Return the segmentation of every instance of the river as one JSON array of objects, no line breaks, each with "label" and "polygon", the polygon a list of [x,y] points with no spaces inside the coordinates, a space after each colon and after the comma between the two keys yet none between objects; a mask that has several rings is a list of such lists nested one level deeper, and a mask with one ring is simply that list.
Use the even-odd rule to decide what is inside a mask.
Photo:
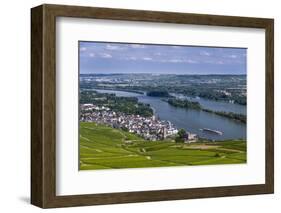
[{"label": "river", "polygon": [[[162,101],[160,97],[152,97],[141,94],[130,92],[111,90],[106,90],[96,89],[94,90],[100,93],[112,93],[117,95],[115,96],[137,97],[140,102],[148,104],[154,109],[157,117],[162,120],[168,120],[172,122],[177,128],[184,128],[186,131],[191,132],[196,134],[200,137],[215,140],[238,139],[246,139],[246,124],[224,117],[220,116],[210,113],[199,110],[178,108],[170,105],[166,102]],[[246,114],[246,106],[241,106],[241,105],[222,102],[218,102],[205,99],[195,99],[205,108],[217,111],[233,111],[231,112]],[[203,128],[207,128],[217,130],[223,132],[223,135],[216,135],[218,134],[202,131]]]}]

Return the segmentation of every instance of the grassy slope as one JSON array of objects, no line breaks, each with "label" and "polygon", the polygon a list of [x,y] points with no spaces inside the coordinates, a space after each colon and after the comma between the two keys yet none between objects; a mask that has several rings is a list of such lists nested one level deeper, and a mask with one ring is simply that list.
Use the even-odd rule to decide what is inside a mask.
[{"label": "grassy slope", "polygon": [[142,138],[130,133],[124,131],[93,123],[86,123],[80,122],[80,170],[105,169],[130,168],[153,167],[189,165],[231,164],[240,163],[246,163],[246,145],[245,141],[206,142],[187,144],[177,144],[168,141],[154,142],[145,141]]}]

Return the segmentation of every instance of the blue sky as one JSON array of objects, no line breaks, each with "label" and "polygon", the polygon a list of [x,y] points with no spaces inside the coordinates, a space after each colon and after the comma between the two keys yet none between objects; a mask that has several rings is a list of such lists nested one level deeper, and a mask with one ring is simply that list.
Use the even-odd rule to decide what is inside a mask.
[{"label": "blue sky", "polygon": [[132,44],[126,43],[93,42],[79,42],[80,73],[150,73],[177,74],[246,74],[246,59],[247,49],[243,48],[208,47],[188,46],[166,45]]}]

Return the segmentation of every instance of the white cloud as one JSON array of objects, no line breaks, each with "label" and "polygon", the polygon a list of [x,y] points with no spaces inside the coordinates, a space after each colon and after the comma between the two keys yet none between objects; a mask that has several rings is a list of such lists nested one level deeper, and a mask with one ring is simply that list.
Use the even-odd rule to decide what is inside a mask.
[{"label": "white cloud", "polygon": [[185,61],[188,63],[193,64],[197,64],[199,62],[191,59],[189,59]]},{"label": "white cloud", "polygon": [[220,60],[221,61],[217,61],[216,64],[226,64],[224,62]]},{"label": "white cloud", "polygon": [[148,61],[152,61],[152,58],[148,57],[144,57],[143,60]]},{"label": "white cloud", "polygon": [[133,56],[128,56],[130,57],[124,57],[119,59],[123,60],[136,61],[137,59],[137,58]]},{"label": "white cloud", "polygon": [[94,53],[90,53],[89,56],[93,58],[94,56],[95,58],[95,54]]},{"label": "white cloud", "polygon": [[156,53],[153,54],[157,56],[162,56],[164,54],[160,52],[156,52]]},{"label": "white cloud", "polygon": [[239,57],[238,56],[234,54],[230,54],[232,55],[223,55],[224,59],[225,58],[235,59]]},{"label": "white cloud", "polygon": [[107,44],[105,48],[108,50],[118,50],[125,49],[119,46],[110,44],[109,44]]},{"label": "white cloud", "polygon": [[86,51],[88,49],[86,47],[82,47],[81,46],[80,51]]},{"label": "white cloud", "polygon": [[200,51],[200,55],[203,56],[210,56],[212,54],[206,51]]},{"label": "white cloud", "polygon": [[112,58],[112,55],[111,55],[107,53],[100,53],[100,56],[103,58]]},{"label": "white cloud", "polygon": [[222,60],[207,60],[203,62],[209,64],[214,64],[218,65],[227,64]]},{"label": "white cloud", "polygon": [[168,60],[168,62],[175,63],[180,63],[185,62],[183,60],[179,59],[170,59],[172,60]]},{"label": "white cloud", "polygon": [[137,44],[130,44],[129,46],[133,48],[145,48],[145,45]]},{"label": "white cloud", "polygon": [[198,61],[190,59],[170,59],[164,60],[166,59],[162,60],[164,59],[160,60],[160,62],[167,63],[182,63],[197,64],[198,62]]}]

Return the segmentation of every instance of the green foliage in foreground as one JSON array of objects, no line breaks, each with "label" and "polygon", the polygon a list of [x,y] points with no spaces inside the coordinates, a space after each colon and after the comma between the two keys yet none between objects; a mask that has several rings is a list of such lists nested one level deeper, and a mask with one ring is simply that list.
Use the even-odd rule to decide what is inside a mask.
[{"label": "green foliage in foreground", "polygon": [[153,142],[147,141],[136,135],[118,129],[114,129],[103,125],[98,125],[94,123],[88,123],[80,122],[80,170],[110,169],[131,168],[156,167],[178,166],[195,165],[228,164],[246,163],[246,142],[239,140],[232,140],[221,142],[207,142],[201,141],[197,143],[187,144],[178,144],[172,141],[159,141]]}]

